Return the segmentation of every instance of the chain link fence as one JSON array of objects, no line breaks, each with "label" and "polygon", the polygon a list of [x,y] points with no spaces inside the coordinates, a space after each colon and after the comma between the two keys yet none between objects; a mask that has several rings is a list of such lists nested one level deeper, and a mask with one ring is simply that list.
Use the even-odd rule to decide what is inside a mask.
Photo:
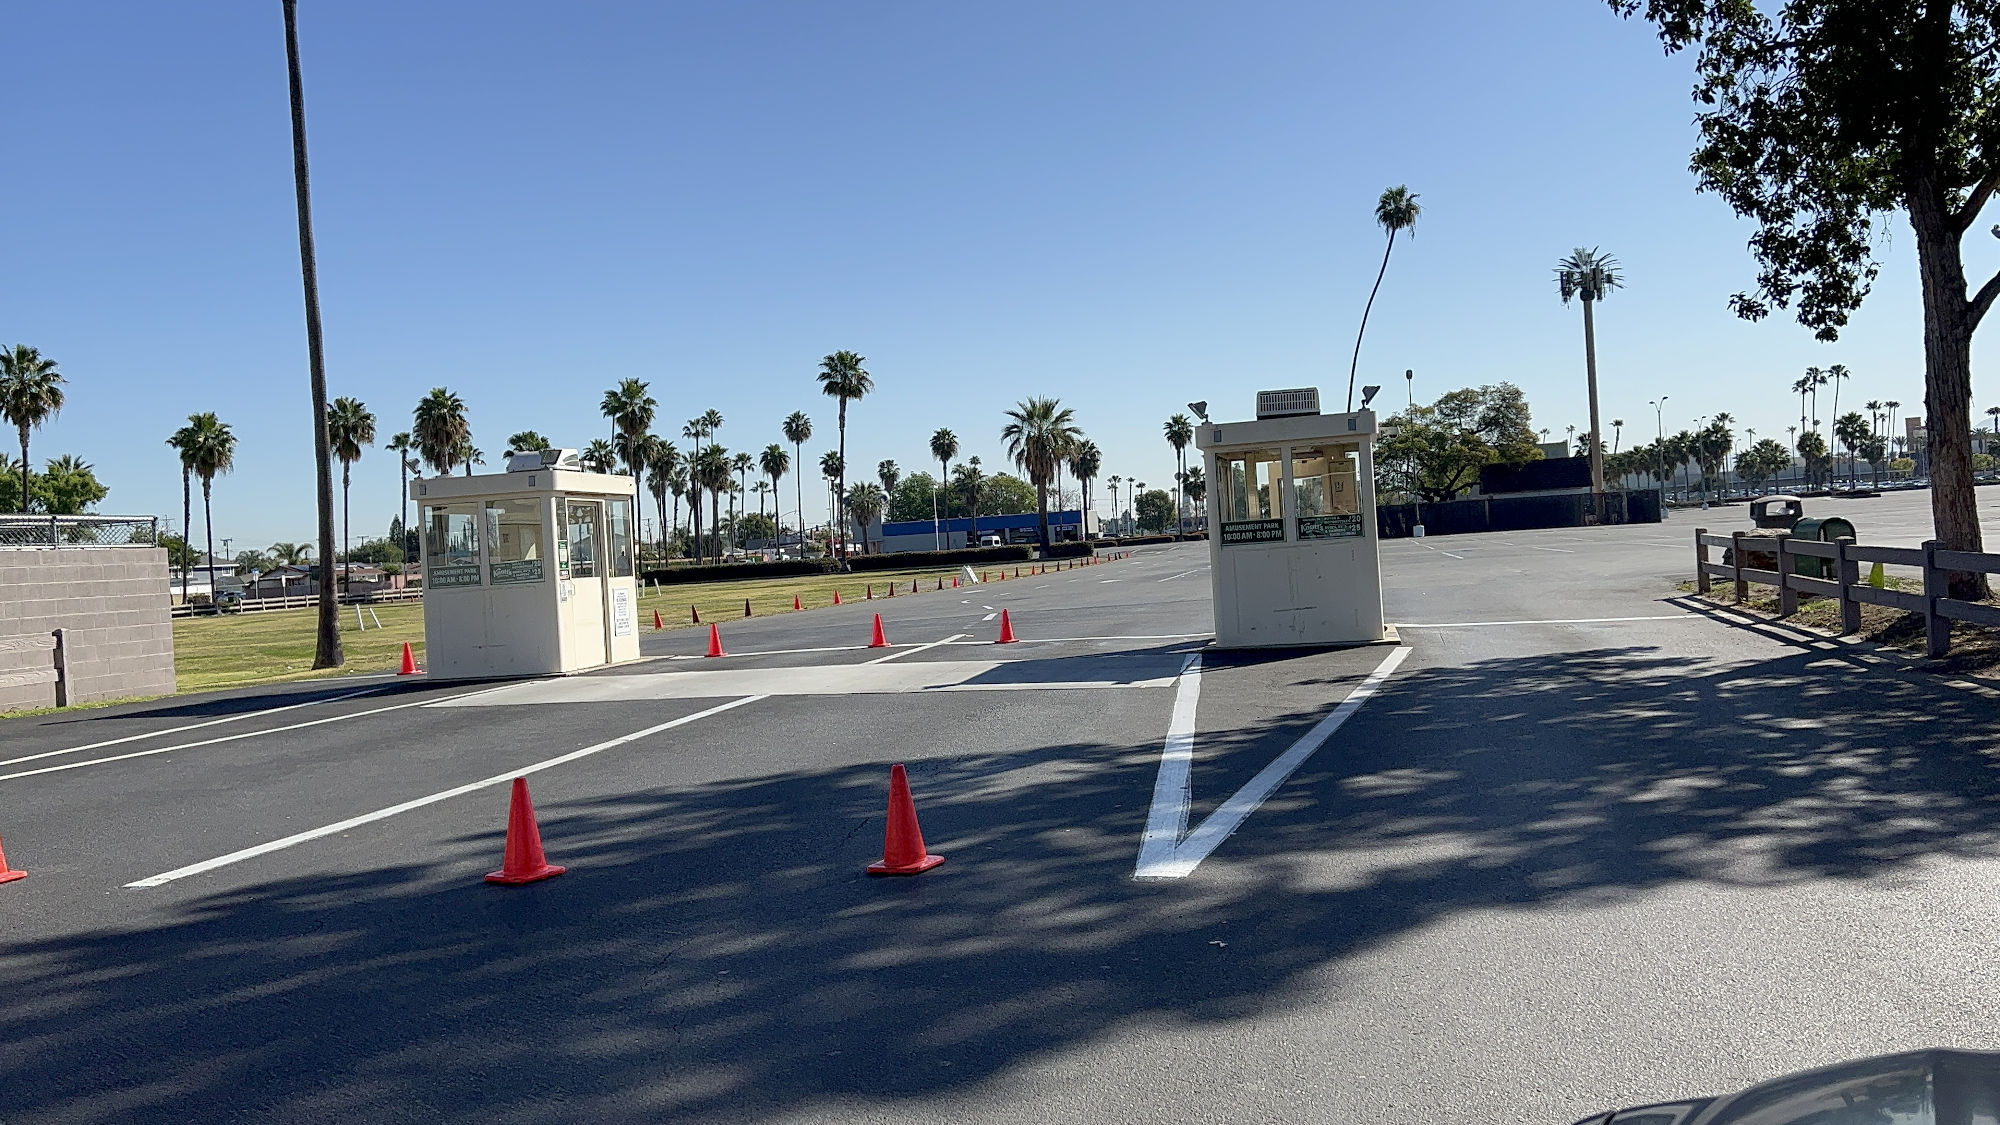
[{"label": "chain link fence", "polygon": [[72,515],[14,515],[0,515],[0,548],[58,548],[153,546],[158,544],[158,518],[150,516]]}]

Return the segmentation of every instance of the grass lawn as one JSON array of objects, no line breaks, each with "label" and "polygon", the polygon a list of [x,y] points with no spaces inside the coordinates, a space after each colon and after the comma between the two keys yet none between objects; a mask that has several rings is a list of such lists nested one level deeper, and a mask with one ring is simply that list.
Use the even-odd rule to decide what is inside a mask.
[{"label": "grass lawn", "polygon": [[[375,606],[366,631],[359,630],[352,606],[342,606],[341,626],[347,661],[345,668],[331,671],[311,670],[316,613],[305,609],[175,619],[174,624],[177,689],[184,692],[253,685],[337,675],[390,672],[398,669],[402,643],[409,641],[421,665],[424,652],[422,604]],[[692,627],[690,607],[699,608],[704,623],[741,620],[746,597],[756,617],[791,612],[795,594],[807,610],[829,606],[836,589],[845,601],[864,600],[869,587],[881,598],[892,581],[898,584],[898,597],[910,596],[910,582],[916,581],[920,596],[934,595],[940,578],[948,592],[957,567],[847,575],[821,575],[666,586],[640,592],[641,627],[651,628],[652,611],[658,609],[667,629]],[[1001,567],[985,568],[997,578]],[[1031,564],[1020,564],[1024,577]],[[373,627],[378,615],[382,628]]]}]

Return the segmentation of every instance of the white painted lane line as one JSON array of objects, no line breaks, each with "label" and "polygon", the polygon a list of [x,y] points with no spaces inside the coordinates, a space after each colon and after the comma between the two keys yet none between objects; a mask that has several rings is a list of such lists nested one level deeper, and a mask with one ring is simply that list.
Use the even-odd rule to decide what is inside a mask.
[{"label": "white painted lane line", "polygon": [[1602,618],[1487,621],[1441,623],[1396,623],[1397,629],[1436,629],[1507,626],[1566,625],[1679,620],[1696,621],[1708,620],[1701,614],[1669,614],[1665,615],[1609,617]]},{"label": "white painted lane line", "polygon": [[44,758],[94,750],[156,737],[164,737],[193,730],[275,714],[305,707],[334,702],[383,691],[386,687],[373,687],[325,698],[306,701],[155,731],[131,735],[70,748],[43,752],[0,761],[0,766],[12,765]]},{"label": "white painted lane line", "polygon": [[750,696],[733,700],[708,709],[552,758],[500,774],[335,823],[125,884],[126,889],[151,888],[257,857],[493,786],[510,783],[514,778],[542,771],[586,757],[765,698],[761,696]]},{"label": "white painted lane line", "polygon": [[1146,827],[1143,836],[1137,868],[1140,872],[1171,862],[1176,848],[1184,834],[1191,800],[1190,778],[1194,731],[1200,689],[1201,657],[1197,654],[1189,657],[1182,667]]},{"label": "white painted lane line", "polygon": [[1538,546],[1533,546],[1532,549],[1548,552],[1557,553],[1575,553],[1573,550],[1565,549],[1544,547]]},{"label": "white painted lane line", "polygon": [[869,661],[863,661],[864,665],[873,665],[885,663],[906,656],[960,640],[968,635],[960,633],[955,633],[941,640],[909,647]]},{"label": "white painted lane line", "polygon": [[[734,657],[804,654],[865,650],[867,645],[828,646],[826,647],[775,650],[731,651],[726,655]],[[707,659],[697,655],[679,655],[672,658],[677,660],[698,659]]]},{"label": "white painted lane line", "polygon": [[[1344,724],[1411,653],[1409,648],[1398,647],[1332,712],[1230,797],[1186,837],[1169,847],[1156,843],[1149,857],[1144,843],[1164,838],[1171,826],[1172,800],[1163,807],[1159,790],[1169,769],[1169,756],[1176,752],[1172,732],[1162,756],[1162,781],[1156,781],[1155,798],[1135,872],[1135,878],[1181,878],[1189,874],[1242,824],[1279,786]],[[1190,734],[1186,753],[1191,762],[1192,747]],[[1185,767],[1180,767],[1181,785],[1185,787]],[[1185,822],[1185,804],[1180,815]]]},{"label": "white painted lane line", "polygon": [[1427,550],[1444,555],[1451,558],[1463,560],[1464,556],[1430,546],[1428,543],[1420,544]]},{"label": "white painted lane line", "polygon": [[406,709],[448,702],[499,690],[507,684],[447,697],[414,701],[276,727],[238,733],[204,740],[15,772],[0,775],[2,781],[209,746],[272,734],[281,733]]},{"label": "white painted lane line", "polygon": [[981,622],[985,622],[993,620],[997,615],[997,613],[987,613],[981,618]]},{"label": "white painted lane line", "polygon": [[[1019,643],[1029,644],[1080,643],[1100,641],[1130,641],[1198,639],[1213,636],[1212,632],[1157,635],[1121,635],[1090,637],[1048,638],[1019,638]],[[978,640],[962,640],[947,643],[962,645],[988,645],[993,642]]]},{"label": "white painted lane line", "polygon": [[1043,584],[1033,587],[1037,590],[1049,588],[1050,584]]},{"label": "white painted lane line", "polygon": [[1187,570],[1156,580],[1158,582],[1164,582],[1174,580],[1195,573],[1204,568],[1199,567]]}]

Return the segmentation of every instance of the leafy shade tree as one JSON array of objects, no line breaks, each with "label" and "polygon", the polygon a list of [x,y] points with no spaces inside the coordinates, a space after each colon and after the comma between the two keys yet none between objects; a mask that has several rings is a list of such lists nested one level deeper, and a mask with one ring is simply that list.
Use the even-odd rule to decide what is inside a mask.
[{"label": "leafy shade tree", "polygon": [[1048,492],[1058,466],[1081,437],[1081,430],[1074,424],[1074,410],[1062,407],[1056,398],[1030,397],[1005,413],[1010,421],[1002,427],[1001,436],[1014,463],[1025,471],[1036,490],[1039,542],[1046,551],[1051,543],[1048,519]]},{"label": "leafy shade tree", "polygon": [[315,491],[318,542],[323,561],[317,608],[314,669],[337,667],[344,663],[332,569],[334,534],[331,453],[327,424],[328,400],[312,218],[302,73],[297,30],[296,0],[283,0],[300,258],[308,344],[309,380],[314,433]]},{"label": "leafy shade tree", "polygon": [[1452,420],[1436,406],[1417,405],[1387,420],[1394,433],[1377,442],[1374,459],[1381,490],[1402,492],[1424,502],[1436,503],[1451,500],[1477,482],[1480,468],[1501,460],[1497,450],[1475,430]]},{"label": "leafy shade tree", "polygon": [[778,532],[772,516],[759,512],[743,516],[736,526],[735,531],[739,539],[745,542],[761,540],[773,540]]},{"label": "leafy shade tree", "polygon": [[954,480],[951,491],[955,499],[969,512],[977,505],[977,514],[992,515],[1014,515],[1030,513],[1036,511],[1036,493],[1031,483],[1010,473],[982,474],[969,460],[954,470]]},{"label": "leafy shade tree", "polygon": [[[342,540],[343,555],[350,555],[351,515],[349,504],[352,464],[360,458],[364,448],[376,441],[376,419],[360,400],[343,396],[333,400],[328,409],[327,429],[332,455],[341,462]],[[343,561],[343,583],[347,581],[346,575],[352,561]]]},{"label": "leafy shade tree", "polygon": [[552,447],[549,439],[534,430],[516,432],[507,439],[507,451],[509,455],[522,452],[546,450]]},{"label": "leafy shade tree", "polygon": [[462,463],[464,451],[471,446],[471,434],[464,401],[444,387],[439,387],[434,389],[420,401],[414,411],[412,434],[420,457],[436,474],[447,475]]},{"label": "leafy shade tree", "polygon": [[1512,464],[1541,459],[1543,455],[1532,422],[1532,413],[1523,392],[1515,384],[1503,383],[1456,390],[1440,396],[1433,405],[1440,420],[1472,432],[1492,447],[1499,462]]},{"label": "leafy shade tree", "polygon": [[[237,441],[229,426],[210,411],[190,416],[189,422],[193,451],[193,474],[201,480],[204,503],[205,558],[213,560],[212,491],[214,479],[232,470]],[[322,580],[330,576],[330,566]]]},{"label": "leafy shade tree", "polygon": [[167,534],[160,537],[158,545],[167,551],[170,568],[179,572],[182,576],[183,596],[184,603],[188,573],[199,561],[197,553],[184,536],[171,534]]},{"label": "leafy shade tree", "polygon": [[901,478],[894,493],[889,494],[885,517],[890,522],[914,521],[933,515],[938,511],[939,489],[937,479],[927,472],[920,471]]},{"label": "leafy shade tree", "polygon": [[785,419],[781,427],[784,438],[794,445],[794,463],[799,467],[795,480],[795,497],[797,526],[801,539],[802,550],[805,525],[803,514],[802,488],[805,471],[802,448],[803,444],[811,438],[813,431],[811,420],[805,413],[795,411]]},{"label": "leafy shade tree", "polygon": [[1594,249],[1578,248],[1559,262],[1555,270],[1560,297],[1566,306],[1573,299],[1580,299],[1583,307],[1590,429],[1587,438],[1593,491],[1604,492],[1603,462],[1594,333],[1593,305],[1623,284],[1617,260]]},{"label": "leafy shade tree", "polygon": [[[759,456],[759,468],[770,481],[773,498],[773,510],[774,516],[780,511],[779,486],[781,478],[791,470],[791,457],[779,443],[770,443]],[[773,539],[779,539],[779,521],[774,519]]]},{"label": "leafy shade tree", "polygon": [[1354,386],[1358,369],[1358,358],[1367,321],[1386,271],[1397,232],[1409,230],[1414,238],[1414,228],[1421,211],[1419,195],[1410,192],[1405,185],[1384,190],[1379,198],[1375,213],[1376,220],[1387,235],[1384,258],[1364,311],[1351,365],[1346,410],[1353,411]]},{"label": "leafy shade tree", "polygon": [[1165,531],[1175,524],[1177,518],[1175,502],[1164,489],[1152,489],[1140,493],[1135,504],[1137,528],[1141,533],[1157,534]]},{"label": "leafy shade tree", "polygon": [[616,387],[604,393],[600,406],[602,414],[611,421],[618,438],[617,444],[628,473],[634,477],[634,507],[638,507],[642,492],[643,474],[648,452],[641,440],[651,429],[657,413],[658,403],[649,393],[649,384],[636,378],[626,378]]},{"label": "leafy shade tree", "polygon": [[82,514],[108,496],[108,489],[95,476],[94,467],[76,456],[65,454],[52,459],[45,464],[44,472],[33,481],[35,496],[44,512],[57,515]]},{"label": "leafy shade tree", "polygon": [[[950,460],[958,455],[959,443],[955,434],[949,428],[940,428],[931,435],[929,446],[932,457],[940,462],[941,476],[933,483],[941,485],[951,479]],[[932,512],[934,524],[941,518],[950,518],[949,492],[943,496],[944,508],[941,514],[938,508],[938,497],[933,495]]]},{"label": "leafy shade tree", "polygon": [[44,357],[34,347],[16,345],[0,350],[0,415],[16,427],[21,451],[20,472],[19,511],[28,512],[32,495],[29,454],[31,431],[41,427],[56,416],[64,404],[64,380],[55,362]]},{"label": "leafy shade tree", "polygon": [[1168,443],[1174,451],[1177,480],[1183,479],[1185,471],[1185,449],[1193,441],[1194,433],[1192,422],[1185,414],[1175,413],[1163,425],[1163,433]]},{"label": "leafy shade tree", "polygon": [[[864,366],[865,358],[854,352],[842,350],[824,357],[817,376],[823,392],[838,401],[838,415],[840,475],[835,491],[836,496],[846,495],[845,468],[845,433],[848,403],[859,400],[874,389],[871,376]],[[844,522],[835,520],[837,526]]]},{"label": "leafy shade tree", "polygon": [[[1754,320],[1796,304],[1797,319],[1824,340],[1835,340],[1877,277],[1875,224],[1886,212],[1903,212],[1913,231],[1922,289],[1933,521],[1940,546],[1962,552],[1983,549],[1971,467],[1971,346],[1973,334],[2000,293],[2000,273],[1973,290],[1967,283],[1962,243],[2000,184],[2000,146],[1993,106],[2000,97],[2000,13],[1992,0],[1930,0],[1924,3],[1835,0],[1770,6],[1731,0],[1608,0],[1615,12],[1651,20],[1668,52],[1694,49],[1700,139],[1692,160],[1700,190],[1713,191],[1757,225],[1749,244],[1760,266],[1755,291],[1731,299],[1737,315]],[[1955,571],[1948,579],[1951,597],[1977,600],[1988,592],[1985,575]]]},{"label": "leafy shade tree", "polygon": [[855,525],[864,554],[869,550],[868,527],[883,515],[886,506],[887,496],[881,485],[875,482],[858,482],[850,488],[846,500],[846,508]]}]

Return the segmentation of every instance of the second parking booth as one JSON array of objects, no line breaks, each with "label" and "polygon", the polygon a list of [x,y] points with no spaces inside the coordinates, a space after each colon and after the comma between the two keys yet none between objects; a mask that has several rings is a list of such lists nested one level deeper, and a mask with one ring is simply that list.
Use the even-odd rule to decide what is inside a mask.
[{"label": "second parking booth", "polygon": [[425,478],[410,482],[410,496],[420,505],[423,557],[426,671],[438,678],[506,677],[570,673],[639,658],[634,489],[632,477],[583,471],[572,450],[549,450],[515,456],[507,473]]}]

